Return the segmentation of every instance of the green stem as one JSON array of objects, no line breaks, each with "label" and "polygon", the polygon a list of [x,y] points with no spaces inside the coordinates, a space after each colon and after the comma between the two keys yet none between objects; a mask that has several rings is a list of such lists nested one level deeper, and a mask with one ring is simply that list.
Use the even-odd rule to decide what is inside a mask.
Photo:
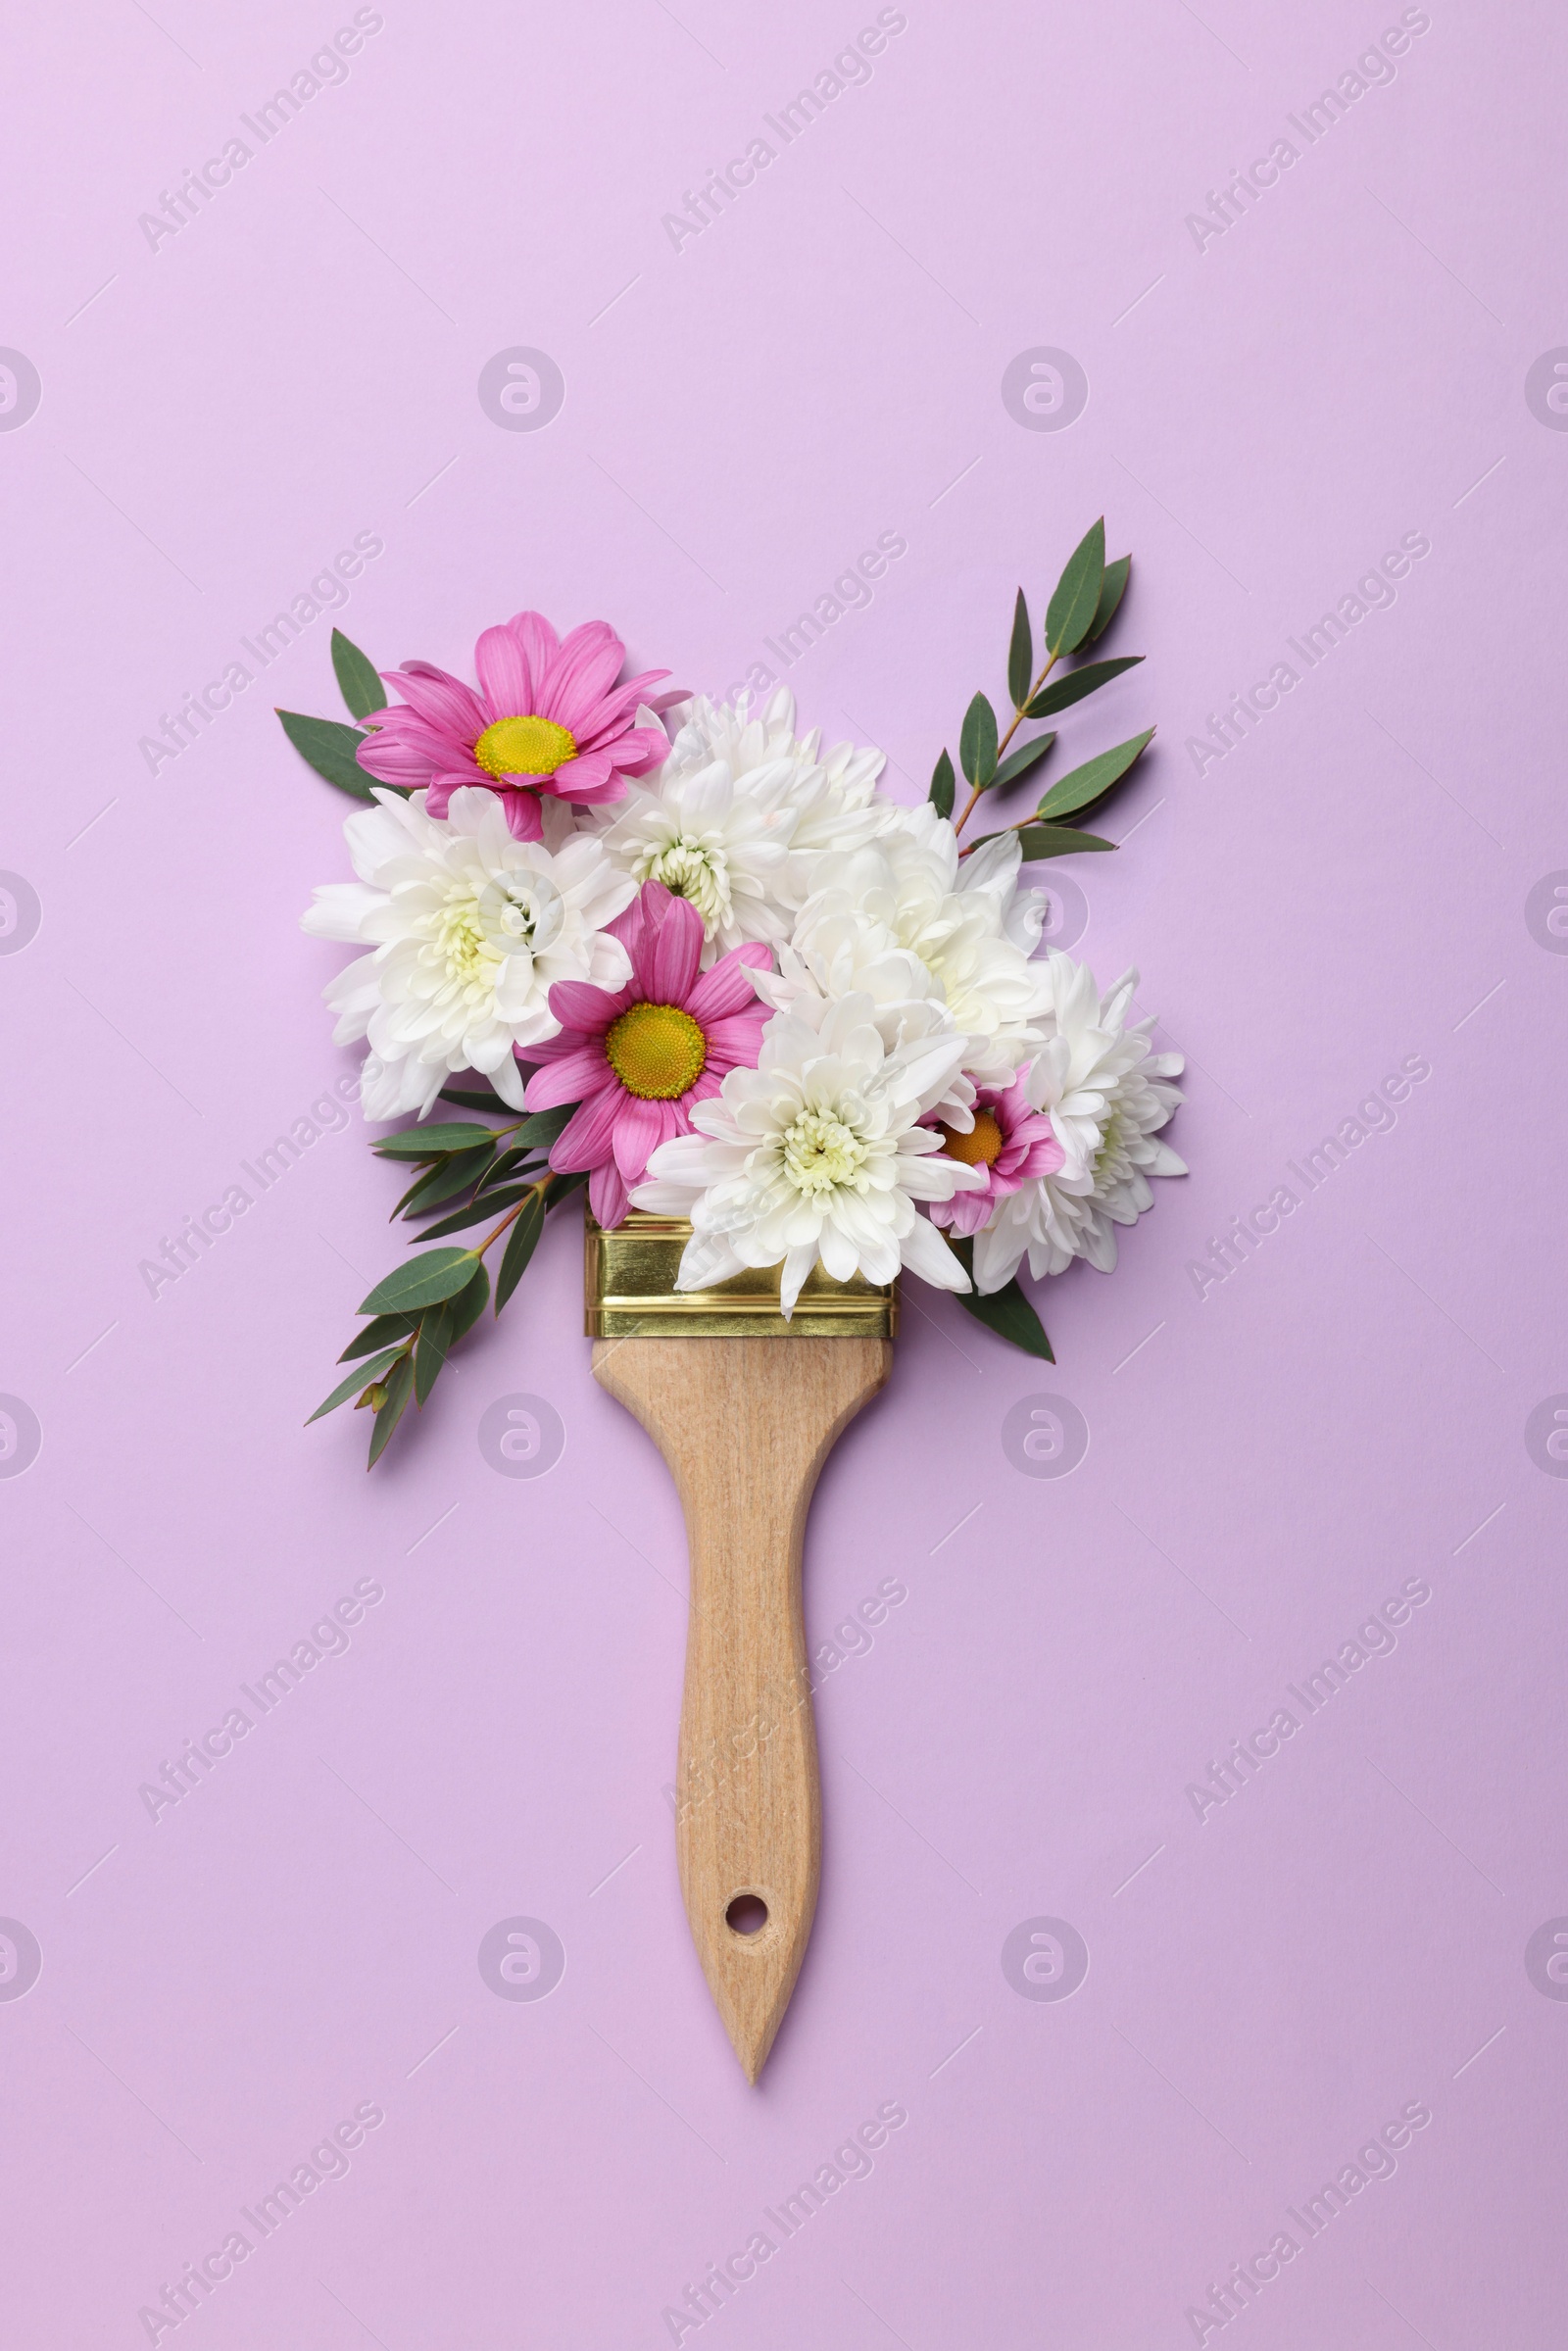
[{"label": "green stem", "polygon": [[496,1240],[507,1230],[529,1203],[530,1198],[546,1196],[556,1171],[551,1171],[530,1187],[528,1191],[507,1213],[481,1244],[469,1253],[478,1264]]},{"label": "green stem", "polygon": [[[1059,656],[1054,653],[1050,656],[1030,688],[1023,705],[1015,706],[1012,719],[998,746],[997,758],[999,765],[1013,736],[1024,717],[1027,706],[1041,689]],[[977,802],[988,787],[978,783],[972,788],[970,797],[955,827],[956,833],[961,833]]]}]

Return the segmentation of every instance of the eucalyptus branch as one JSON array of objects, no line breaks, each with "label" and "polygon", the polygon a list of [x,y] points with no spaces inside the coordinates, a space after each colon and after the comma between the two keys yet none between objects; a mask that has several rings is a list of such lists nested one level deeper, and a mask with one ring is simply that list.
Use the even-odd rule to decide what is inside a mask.
[{"label": "eucalyptus branch", "polygon": [[[371,1319],[344,1350],[340,1362],[363,1358],[311,1417],[316,1420],[356,1396],[356,1408],[369,1408],[373,1415],[368,1465],[373,1466],[412,1400],[420,1408],[426,1401],[454,1347],[468,1333],[492,1297],[492,1284],[483,1260],[498,1241],[506,1241],[493,1290],[498,1314],[514,1291],[533,1254],[549,1209],[586,1179],[547,1167],[515,1195],[505,1183],[509,1162],[515,1164],[523,1150],[502,1151],[499,1147],[520,1133],[548,1148],[575,1106],[525,1116],[500,1129],[485,1130],[483,1144],[470,1147],[462,1128],[416,1129],[385,1140],[377,1155],[407,1160],[420,1153],[420,1163],[437,1176],[467,1158],[468,1171],[456,1183],[443,1182],[422,1207],[408,1195],[398,1208],[414,1216],[438,1205],[449,1212],[420,1238],[432,1240],[481,1220],[490,1206],[507,1208],[480,1241],[468,1247],[424,1249],[394,1270],[363,1299],[360,1312]],[[467,1194],[466,1204],[453,1211],[450,1204],[455,1192]]]},{"label": "eucalyptus branch", "polygon": [[[997,758],[1000,762],[1026,712],[1028,705],[1042,688],[1059,657],[1058,653],[1052,653],[1030,687],[1022,703],[1015,705],[1011,721],[997,746]],[[977,783],[973,787],[968,801],[955,825],[955,833],[961,833],[977,802],[990,787],[988,783]]]},{"label": "eucalyptus branch", "polygon": [[[996,710],[985,692],[975,693],[964,715],[958,739],[958,761],[970,791],[961,811],[953,819],[956,778],[951,755],[944,748],[933,773],[928,799],[939,816],[953,820],[955,835],[962,833],[984,793],[1010,789],[1045,764],[1057,738],[1054,729],[1032,736],[1008,754],[1024,719],[1053,719],[1140,663],[1141,655],[1084,660],[1048,685],[1058,662],[1069,656],[1085,656],[1104,633],[1119,608],[1131,571],[1130,557],[1105,562],[1103,520],[1095,522],[1068,559],[1050,600],[1043,630],[1045,661],[1032,677],[1035,638],[1023,588],[1017,594],[1005,667],[1012,717],[1000,737]],[[1023,858],[1038,861],[1068,854],[1114,850],[1117,844],[1083,831],[1077,819],[1120,783],[1142,755],[1155,730],[1151,729],[1091,759],[1061,777],[1041,796],[1034,810],[958,849],[959,859],[1009,832],[1020,836]]]}]

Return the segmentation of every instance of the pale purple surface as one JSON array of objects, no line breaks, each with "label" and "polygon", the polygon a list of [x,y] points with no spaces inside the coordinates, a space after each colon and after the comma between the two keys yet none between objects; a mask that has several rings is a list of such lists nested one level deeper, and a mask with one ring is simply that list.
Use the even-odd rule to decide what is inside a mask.
[{"label": "pale purple surface", "polygon": [[[145,2342],[137,2314],[363,2100],[386,2123],[176,2333],[221,2351],[438,2351],[667,2343],[662,2312],[888,2099],[909,2124],[705,2327],[738,2351],[1175,2350],[1194,2305],[1408,2101],[1433,2123],[1224,2332],[1264,2351],[1548,2350],[1562,2339],[1563,2004],[1526,1976],[1526,1939],[1568,1908],[1558,1679],[1567,1492],[1526,1450],[1527,1418],[1562,1388],[1564,961],[1531,934],[1526,898],[1567,862],[1560,769],[1564,441],[1526,406],[1526,369],[1568,337],[1554,250],[1565,31],[1558,10],[1432,6],[1432,28],[1240,223],[1199,253],[1183,220],[1399,15],[1342,5],[908,10],[908,30],[704,233],[673,252],[660,218],[874,17],[868,8],[387,6],[384,31],[180,233],[150,252],[136,220],[348,19],[293,5],[240,14],[159,5],[14,14],[5,189],[24,235],[0,331],[41,374],[40,411],[0,444],[10,794],[0,857],[43,902],[39,936],[0,963],[9,1138],[1,1385],[38,1414],[42,1454],[0,1492],[5,1822],[0,1909],[39,1938],[43,1975],[0,2015],[6,2343],[29,2351]],[[819,1642],[888,1577],[909,1595],[820,1691],[827,1859],[812,1949],[761,2088],[745,2087],[687,1940],[667,1805],[685,1620],[680,1513],[649,1441],[589,1379],[575,1230],[553,1232],[510,1315],[468,1347],[412,1442],[368,1481],[362,1419],[304,1428],[363,1293],[392,1260],[391,1180],[355,1130],[326,1135],[156,1303],[136,1266],[346,1071],[318,993],[341,956],[297,933],[312,884],[345,873],[340,800],[287,750],[270,708],[335,709],[323,616],[156,779],[136,745],[361,531],[385,541],[337,618],[385,666],[412,655],[465,670],[477,630],[525,606],[619,629],[634,661],[720,692],[882,531],[908,551],[790,672],[807,721],[884,744],[912,796],[977,684],[996,690],[1014,586],[1035,596],[1099,511],[1139,566],[1115,646],[1151,660],[1065,724],[1086,752],[1159,718],[1160,739],[1107,824],[1128,848],[1074,867],[1102,984],[1133,958],[1191,1072],[1172,1141],[1189,1162],[1104,1279],[1080,1269],[1046,1294],[1057,1370],[1001,1351],[950,1301],[917,1293],[891,1386],[831,1459],[810,1527],[808,1606]],[[1184,740],[1410,532],[1433,551],[1240,748],[1197,776]],[[1433,1598],[1237,1797],[1200,1822],[1184,1790],[1409,1577]],[[387,1598],[197,1789],[153,1823],[136,1791],[365,1576]],[[1185,1265],[1412,1055],[1433,1073],[1250,1260],[1200,1300]],[[1092,390],[1070,430],[1023,431],[999,395],[1008,362],[1036,345],[1074,354]],[[480,1936],[516,1914],[556,1930],[566,1974],[538,2004],[497,1999],[477,1971]],[[566,1450],[536,1483],[497,1476],[475,1440],[482,1413],[518,1391],[554,1403]],[[1042,1914],[1071,1922],[1092,1957],[1072,1999],[1024,2000],[1002,1973],[1004,1938]],[[475,396],[482,368],[514,346],[550,354],[566,397],[545,431],[501,431]],[[1092,1442],[1060,1483],[1018,1474],[1002,1423],[1039,1393],[1071,1398]]]}]

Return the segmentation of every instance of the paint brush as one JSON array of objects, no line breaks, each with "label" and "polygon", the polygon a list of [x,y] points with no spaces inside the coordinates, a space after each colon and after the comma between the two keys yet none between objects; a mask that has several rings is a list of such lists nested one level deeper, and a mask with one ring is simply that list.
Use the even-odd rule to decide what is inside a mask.
[{"label": "paint brush", "polygon": [[704,1292],[677,1294],[674,1281],[691,1228],[684,1220],[634,1211],[609,1232],[586,1213],[585,1304],[595,1379],[641,1420],[673,1473],[685,1515],[690,1562],[689,1626],[678,1748],[676,1840],[680,1879],[693,1939],[714,2001],[749,2081],[756,2083],[794,1989],[812,1925],[820,1871],[821,1802],[803,1605],[802,1563],[806,1521],[818,1473],[839,1434],[889,1377],[898,1312],[896,1290],[856,1279],[838,1284],[818,1268],[807,1279],[791,1321],[779,1311],[779,1270],[745,1273]]}]

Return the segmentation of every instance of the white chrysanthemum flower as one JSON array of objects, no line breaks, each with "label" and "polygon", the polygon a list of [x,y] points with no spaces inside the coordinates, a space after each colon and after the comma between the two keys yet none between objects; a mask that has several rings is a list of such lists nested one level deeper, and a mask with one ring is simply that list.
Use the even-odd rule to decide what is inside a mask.
[{"label": "white chrysanthemum flower", "polygon": [[790,918],[778,892],[790,842],[793,812],[786,807],[775,822],[755,794],[739,785],[722,758],[696,767],[678,766],[672,759],[655,777],[633,782],[600,837],[612,861],[637,884],[653,879],[691,903],[704,917],[706,965],[749,940],[773,945],[787,933]]},{"label": "white chrysanthemum flower", "polygon": [[987,1294],[1005,1286],[1026,1254],[1036,1277],[1061,1272],[1078,1255],[1107,1273],[1116,1265],[1115,1224],[1130,1225],[1154,1202],[1148,1178],[1186,1174],[1184,1161],[1156,1137],[1184,1097],[1166,1081],[1185,1066],[1180,1053],[1149,1052],[1152,1016],[1130,1026],[1125,1016],[1139,980],[1135,969],[1125,974],[1102,1000],[1088,968],[1054,949],[1045,960],[1053,997],[1047,1023],[1053,1031],[1028,1074],[1024,1089],[1033,1107],[1049,1113],[1067,1156],[1061,1170],[1028,1183],[1003,1202],[993,1223],[975,1238],[976,1289]]},{"label": "white chrysanthemum flower", "polygon": [[844,742],[822,752],[820,728],[797,738],[795,699],[786,687],[778,687],[760,715],[753,715],[750,691],[743,691],[733,704],[715,704],[701,696],[693,701],[676,734],[667,773],[722,760],[736,784],[757,799],[769,831],[788,833],[789,855],[773,885],[783,903],[797,909],[811,890],[816,859],[826,851],[852,851],[895,826],[903,812],[874,789],[886,761],[880,751]]},{"label": "white chrysanthemum flower", "polygon": [[956,1074],[966,1041],[949,1030],[886,1050],[868,998],[856,995],[833,1002],[804,995],[793,1011],[774,1015],[764,1030],[758,1068],[730,1070],[718,1096],[693,1107],[693,1132],[658,1147],[649,1161],[649,1181],[632,1192],[633,1206],[690,1217],[694,1234],[683,1254],[677,1288],[702,1289],[745,1270],[781,1264],[781,1310],[790,1316],[806,1277],[819,1261],[837,1282],[858,1273],[877,1283],[892,1281],[902,1264],[936,1287],[961,1292],[971,1287],[960,1263],[915,1204],[984,1186],[984,1175],[943,1154],[942,1136],[921,1122]]},{"label": "white chrysanthemum flower", "polygon": [[1044,916],[1040,894],[1016,889],[1022,848],[1015,833],[1003,836],[961,860],[953,826],[928,808],[900,810],[897,828],[858,852],[823,856],[817,862],[814,889],[796,921],[792,944],[835,973],[834,986],[865,986],[862,971],[901,966],[910,975],[910,996],[939,993],[956,1026],[971,1039],[963,1066],[975,1079],[1003,1083],[1040,1043],[1051,991],[1045,967],[1029,958]]},{"label": "white chrysanthemum flower", "polygon": [[[815,925],[808,945],[801,949],[787,942],[778,950],[778,970],[753,972],[752,983],[758,995],[776,1011],[789,1011],[813,999],[804,1016],[819,1027],[818,1004],[855,993],[869,999],[873,1020],[887,1052],[936,1035],[953,1036],[956,1027],[938,983],[919,956],[850,915],[832,915]],[[930,1113],[938,1122],[966,1133],[971,1127],[975,1083],[958,1067]],[[965,1058],[971,1050],[969,1039],[964,1039]]]},{"label": "white chrysanthemum flower", "polygon": [[574,980],[615,990],[630,976],[627,951],[605,927],[632,901],[636,885],[612,865],[599,839],[588,833],[564,834],[557,848],[514,839],[495,794],[466,788],[454,792],[444,819],[426,815],[422,791],[408,798],[377,789],[375,809],[348,817],[343,828],[359,882],[319,887],[301,926],[311,935],[370,946],[373,951],[346,966],[322,993],[338,1017],[335,1042],[369,1041],[360,1099],[369,1120],[427,1113],[450,1074],[467,1068],[485,1073],[505,1102],[522,1108],[522,1085],[514,1051],[560,1033],[547,1002],[552,985]]}]

